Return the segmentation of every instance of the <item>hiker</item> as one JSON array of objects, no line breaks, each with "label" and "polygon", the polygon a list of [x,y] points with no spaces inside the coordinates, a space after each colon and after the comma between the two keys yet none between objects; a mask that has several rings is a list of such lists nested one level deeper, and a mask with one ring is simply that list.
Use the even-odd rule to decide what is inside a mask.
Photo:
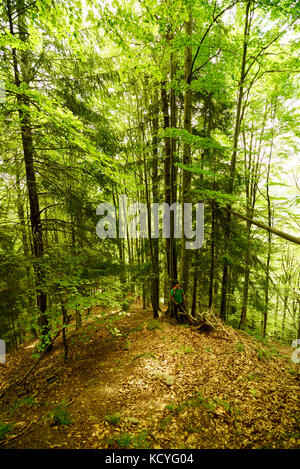
[{"label": "hiker", "polygon": [[171,299],[174,305],[174,310],[175,316],[178,322],[182,322],[182,318],[180,318],[179,311],[180,311],[186,314],[186,310],[184,302],[186,302],[186,299],[183,287],[182,287],[178,281],[175,281],[174,284],[173,288],[171,290]]}]

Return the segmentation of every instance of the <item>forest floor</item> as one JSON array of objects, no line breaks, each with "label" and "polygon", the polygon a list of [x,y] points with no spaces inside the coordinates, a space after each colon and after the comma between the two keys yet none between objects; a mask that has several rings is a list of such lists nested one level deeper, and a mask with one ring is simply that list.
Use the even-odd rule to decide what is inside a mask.
[{"label": "forest floor", "polygon": [[[152,319],[151,310],[142,310],[140,303],[133,303],[129,314],[115,322],[122,335],[114,336],[102,325],[92,320],[68,335],[70,359],[64,364],[62,340],[58,338],[53,348],[21,386],[15,389],[13,398],[4,395],[0,417],[0,448],[28,449],[61,448],[76,449],[130,448],[179,449],[253,449],[260,448],[295,449],[300,447],[299,378],[295,364],[291,360],[292,348],[276,343],[266,344],[243,332],[224,325],[208,335],[186,325],[179,325],[169,318]],[[8,357],[8,363],[0,365],[0,388],[6,387],[24,374],[34,361],[31,348],[27,345]],[[9,432],[3,431],[4,425],[11,425]]]}]

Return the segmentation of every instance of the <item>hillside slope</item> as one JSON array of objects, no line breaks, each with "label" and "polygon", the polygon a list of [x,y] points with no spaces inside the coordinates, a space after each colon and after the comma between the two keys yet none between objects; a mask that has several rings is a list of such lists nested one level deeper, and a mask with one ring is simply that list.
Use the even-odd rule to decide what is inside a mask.
[{"label": "hillside slope", "polygon": [[[96,322],[89,323],[69,336],[70,360],[64,364],[62,343],[58,340],[53,349],[22,385],[16,389],[13,399],[4,396],[0,421],[0,448],[140,448],[299,448],[299,384],[295,367],[290,358],[293,349],[277,344],[265,345],[243,332],[225,326],[208,335],[201,334],[192,328],[175,324],[169,318],[153,321],[151,311],[142,310],[140,304],[133,304],[131,314],[115,323],[123,335],[115,337]],[[1,365],[0,387],[6,386],[25,373],[32,363],[32,348],[23,348],[9,358],[7,365]],[[12,425],[9,432],[5,432],[5,425]]]}]

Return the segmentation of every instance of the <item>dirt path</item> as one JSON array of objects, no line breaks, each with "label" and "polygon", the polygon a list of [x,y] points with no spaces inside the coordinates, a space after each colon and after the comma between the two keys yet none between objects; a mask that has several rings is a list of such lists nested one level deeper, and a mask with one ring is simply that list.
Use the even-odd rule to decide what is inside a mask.
[{"label": "dirt path", "polygon": [[[18,391],[14,405],[10,405],[0,418],[2,422],[15,425],[1,442],[3,448],[216,448],[299,448],[299,382],[290,358],[292,349],[276,344],[266,346],[249,335],[226,326],[207,336],[187,327],[173,323],[167,319],[153,320],[151,311],[143,311],[139,304],[133,304],[130,315],[115,322],[122,335],[114,338],[104,327],[92,322],[70,335],[70,361],[64,365],[62,345],[59,341],[37,370]],[[8,362],[5,378],[7,382],[29,366],[31,350],[25,348]]]}]

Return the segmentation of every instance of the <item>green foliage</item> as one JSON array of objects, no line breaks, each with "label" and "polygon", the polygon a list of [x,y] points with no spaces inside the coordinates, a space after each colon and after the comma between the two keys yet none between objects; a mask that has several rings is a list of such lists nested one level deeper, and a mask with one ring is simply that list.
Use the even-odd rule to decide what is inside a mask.
[{"label": "green foliage", "polygon": [[185,346],[181,344],[177,349],[171,351],[172,354],[186,354],[197,353],[193,347],[189,346]]},{"label": "green foliage", "polygon": [[243,352],[245,351],[245,347],[244,344],[243,344],[239,342],[236,345],[235,343],[235,347],[234,347],[237,352]]},{"label": "green foliage", "polygon": [[134,327],[130,329],[129,333],[133,333],[142,331],[144,327],[144,323],[141,322],[141,323]]},{"label": "green foliage", "polygon": [[130,434],[126,433],[122,433],[119,437],[115,438],[116,437],[110,437],[108,440],[108,446],[111,447],[122,449],[126,449],[129,448],[132,440],[132,436]]},{"label": "green foliage", "polygon": [[175,380],[174,376],[170,375],[166,373],[158,373],[157,376],[160,380],[161,379],[169,386],[173,385]]},{"label": "green foliage", "polygon": [[130,349],[131,345],[130,339],[129,341],[128,338],[125,342],[124,347],[123,345],[123,350],[125,351]]},{"label": "green foliage", "polygon": [[[59,330],[74,327],[65,325],[62,316],[62,304],[69,314],[79,310],[84,323],[90,309],[98,305],[101,309],[99,321],[116,337],[121,335],[114,322],[129,312],[132,296],[146,288],[152,275],[151,250],[148,240],[99,239],[94,231],[97,222],[96,207],[101,201],[117,204],[118,195],[126,192],[129,199],[145,202],[145,184],[152,177],[154,158],[153,148],[157,149],[158,197],[164,200],[162,175],[167,168],[166,143],[174,143],[176,177],[179,182],[185,173],[191,174],[191,201],[205,203],[205,247],[200,258],[192,251],[190,263],[201,271],[201,301],[207,305],[210,280],[214,282],[215,292],[220,292],[224,263],[229,265],[231,291],[227,291],[229,304],[241,312],[245,271],[250,266],[247,332],[261,334],[261,317],[266,307],[266,269],[269,273],[268,334],[290,343],[296,332],[294,304],[297,299],[297,266],[286,266],[284,260],[298,257],[297,249],[272,236],[270,263],[266,264],[267,235],[263,230],[251,227],[249,249],[246,223],[231,216],[230,241],[227,247],[227,217],[223,208],[229,206],[245,214],[253,206],[253,215],[268,224],[268,190],[272,215],[278,225],[293,232],[298,230],[296,208],[299,201],[296,184],[292,185],[290,176],[297,151],[298,122],[297,99],[298,45],[296,40],[298,3],[292,0],[260,0],[256,2],[247,37],[244,37],[247,2],[230,3],[226,1],[164,2],[87,2],[84,9],[78,0],[63,2],[31,2],[9,20],[9,3],[2,4],[0,49],[4,51],[1,63],[0,80],[5,82],[5,103],[0,104],[1,139],[0,214],[0,335],[11,349],[34,337],[43,335],[35,285],[41,281],[41,289],[47,296],[47,318],[50,330],[36,352],[41,352]],[[41,216],[43,253],[34,254],[30,211],[33,203],[29,196],[19,115],[25,112],[28,119],[32,141],[37,200]],[[173,90],[178,112],[176,125],[161,112],[162,85],[170,99]],[[187,132],[183,120],[185,96],[188,88],[192,90],[192,129]],[[238,90],[243,90],[238,140],[234,142]],[[186,46],[192,47],[192,70],[188,81],[184,71]],[[227,312],[227,321],[235,327],[239,326],[239,313]],[[152,135],[155,103],[159,110],[157,135]],[[191,149],[191,164],[184,164],[182,159],[183,147]],[[191,13],[193,26],[192,35],[186,34],[184,25]],[[165,252],[160,241],[159,270],[161,274]],[[243,51],[247,51],[246,70],[241,74]],[[275,325],[275,299],[278,294],[280,301]],[[182,199],[182,186],[177,183],[177,201]],[[149,203],[156,198],[148,183]],[[24,24],[24,35],[18,35],[20,19]],[[159,329],[158,322],[146,325],[149,330]],[[209,272],[212,253],[214,261],[212,280]],[[215,293],[214,304],[220,306],[220,293]],[[171,62],[174,67],[172,80],[169,73]],[[233,191],[227,190],[232,176]],[[238,158],[233,160],[235,144]],[[21,83],[15,79],[17,69]],[[272,163],[267,177],[269,158]],[[280,335],[278,325],[284,323]],[[239,83],[243,74],[246,83]],[[292,271],[290,279],[285,273]]]},{"label": "green foliage", "polygon": [[30,396],[28,397],[26,397],[18,399],[13,405],[10,409],[10,412],[13,413],[20,407],[25,406],[32,406],[35,404],[35,400],[34,397]]},{"label": "green foliage", "polygon": [[260,348],[259,350],[258,348],[258,357],[260,360],[264,360],[264,359],[268,360],[273,358],[281,356],[281,354],[277,347],[273,345],[270,345],[268,348],[264,349]]},{"label": "green foliage", "polygon": [[151,353],[146,352],[146,353],[141,354],[135,357],[134,357],[132,361],[133,361],[140,358],[150,359],[154,359],[157,360],[157,358]]},{"label": "green foliage", "polygon": [[72,424],[71,416],[69,411],[67,408],[67,404],[65,400],[66,399],[63,399],[60,404],[59,404],[49,411],[42,419],[46,422],[50,422],[51,425],[59,425],[59,424],[63,425],[68,426]]},{"label": "green foliage", "polygon": [[162,329],[161,328],[161,326],[159,321],[157,320],[152,320],[152,322],[151,320],[147,326],[147,329],[150,330]]},{"label": "green foliage", "polygon": [[[166,410],[170,412],[175,415],[178,415],[187,408],[197,408],[202,407],[206,410],[210,412],[214,412],[217,406],[222,406],[227,412],[231,412],[232,406],[228,401],[220,399],[217,397],[212,399],[203,397],[199,391],[192,397],[187,400],[180,403],[176,405],[174,404],[170,404],[166,406]],[[170,417],[166,417],[166,424],[170,422]]]},{"label": "green foliage", "polygon": [[105,415],[104,420],[115,426],[118,425],[121,419],[120,414],[118,413],[112,413]]},{"label": "green foliage", "polygon": [[3,422],[4,421],[0,421],[0,440],[4,439],[6,435],[10,432],[13,426],[12,424],[8,424]]},{"label": "green foliage", "polygon": [[258,357],[260,360],[267,359],[268,359],[268,355],[267,351],[263,349],[259,349],[258,352]]},{"label": "green foliage", "polygon": [[167,404],[165,408],[167,410],[173,412],[175,412],[175,408],[176,409],[174,404]]},{"label": "green foliage", "polygon": [[168,416],[163,418],[158,422],[158,429],[164,431],[165,431],[167,427],[172,420],[172,417]]},{"label": "green foliage", "polygon": [[119,437],[113,437],[109,438],[108,443],[109,447],[121,449],[149,449],[150,445],[148,439],[148,431],[141,431],[139,434],[135,435],[124,432]]},{"label": "green foliage", "polygon": [[149,449],[150,447],[150,443],[148,437],[148,432],[147,430],[143,430],[145,431],[141,431],[138,435],[135,435],[132,439],[132,448],[135,449]]}]

